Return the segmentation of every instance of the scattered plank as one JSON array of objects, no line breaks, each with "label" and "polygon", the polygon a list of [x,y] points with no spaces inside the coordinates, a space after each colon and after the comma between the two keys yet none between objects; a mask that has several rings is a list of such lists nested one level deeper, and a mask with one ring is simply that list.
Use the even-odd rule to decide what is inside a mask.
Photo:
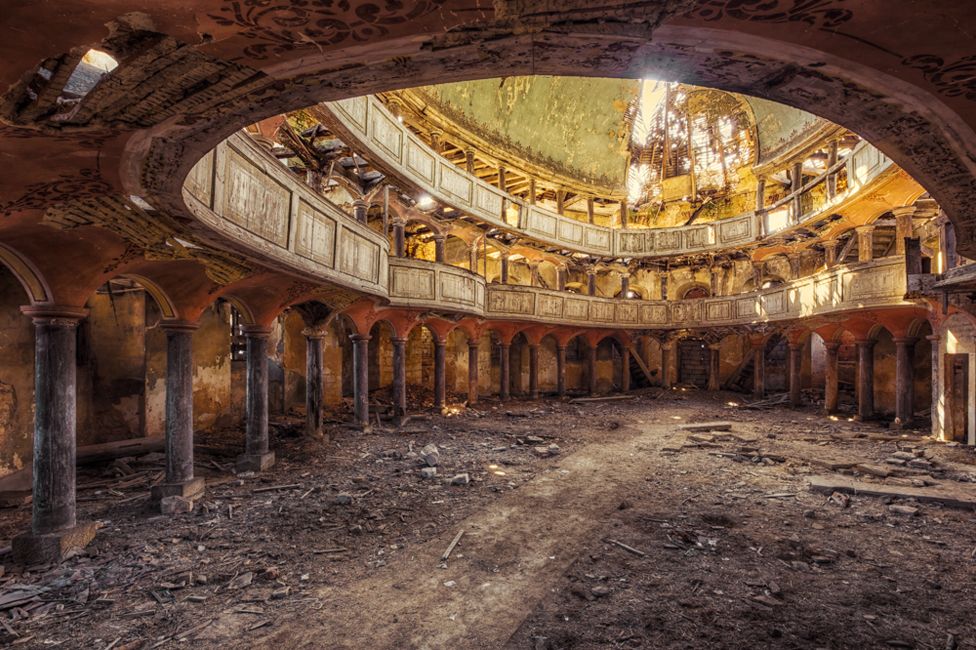
[{"label": "scattered plank", "polygon": [[300,488],[303,486],[300,484],[282,484],[284,485],[268,486],[269,487],[256,488],[252,490],[252,493],[261,493],[289,489]]},{"label": "scattered plank", "polygon": [[574,398],[568,401],[570,404],[583,403],[598,402],[611,401],[632,400],[637,397],[633,395],[608,395],[610,396],[588,397],[584,397]]},{"label": "scattered plank", "polygon": [[729,422],[721,421],[714,421],[716,422],[693,423],[680,424],[678,428],[680,430],[696,432],[721,431],[731,431],[733,425]]},{"label": "scattered plank", "polygon": [[464,530],[460,530],[457,534],[444,552],[441,557],[441,561],[445,561],[449,559],[450,556],[461,539],[464,534]]},{"label": "scattered plank", "polygon": [[875,484],[834,476],[813,476],[809,478],[811,492],[831,494],[836,492],[844,494],[857,494],[870,496],[914,499],[919,502],[938,503],[948,507],[966,509],[976,509],[976,490],[971,489],[936,487],[917,488],[913,487]]},{"label": "scattered plank", "polygon": [[606,539],[607,542],[617,546],[622,549],[626,551],[639,557],[645,557],[646,555],[644,552],[632,547],[617,540],[611,539]]}]

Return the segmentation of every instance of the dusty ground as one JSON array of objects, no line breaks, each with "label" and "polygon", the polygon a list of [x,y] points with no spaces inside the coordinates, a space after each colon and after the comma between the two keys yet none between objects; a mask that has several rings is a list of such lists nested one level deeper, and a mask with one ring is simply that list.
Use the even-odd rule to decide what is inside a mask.
[{"label": "dusty ground", "polygon": [[[156,456],[129,461],[127,478],[105,465],[80,474],[80,516],[104,523],[94,546],[60,567],[6,568],[0,594],[24,593],[25,603],[0,610],[0,646],[81,648],[224,647],[328,648],[883,647],[924,648],[976,647],[973,589],[976,548],[973,512],[858,496],[834,501],[806,489],[809,474],[854,475],[881,483],[927,482],[976,489],[976,455],[915,436],[899,438],[879,425],[826,419],[809,410],[747,411],[726,403],[742,401],[742,395],[674,392],[654,400],[652,391],[633,401],[578,404],[547,402],[482,403],[477,411],[407,423],[403,431],[358,432],[336,427],[328,444],[291,437],[284,422],[274,443],[280,463],[265,476],[235,478],[227,469],[240,444],[238,432],[202,441],[197,470],[208,477],[208,496],[192,514],[162,518],[145,511],[145,494],[162,465]],[[422,479],[417,451],[432,441],[441,448],[437,479]],[[0,540],[27,526],[29,508],[0,511]],[[679,432],[682,422],[732,420],[733,434]],[[917,459],[901,467],[884,463],[898,451]],[[461,530],[465,532],[447,562],[440,557]],[[467,472],[472,483],[451,486],[449,478]],[[899,475],[883,479],[867,474],[887,467]],[[551,457],[540,453],[551,442],[559,447]]]}]

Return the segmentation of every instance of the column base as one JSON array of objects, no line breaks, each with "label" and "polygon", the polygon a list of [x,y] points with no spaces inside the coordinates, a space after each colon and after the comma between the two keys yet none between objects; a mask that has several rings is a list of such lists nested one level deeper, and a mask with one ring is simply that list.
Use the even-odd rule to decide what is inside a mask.
[{"label": "column base", "polygon": [[51,563],[56,564],[62,562],[70,551],[82,549],[92,542],[96,534],[97,526],[95,522],[80,523],[69,529],[50,533],[36,534],[29,532],[15,536],[12,540],[12,551],[14,559],[18,564],[29,565],[46,564]]},{"label": "column base", "polygon": [[199,477],[176,483],[164,483],[151,487],[151,500],[157,505],[163,498],[174,496],[190,500],[194,500],[203,496],[205,489],[205,480]]},{"label": "column base", "polygon": [[272,467],[275,463],[276,459],[274,450],[260,454],[243,454],[239,456],[236,461],[236,472],[262,472]]}]

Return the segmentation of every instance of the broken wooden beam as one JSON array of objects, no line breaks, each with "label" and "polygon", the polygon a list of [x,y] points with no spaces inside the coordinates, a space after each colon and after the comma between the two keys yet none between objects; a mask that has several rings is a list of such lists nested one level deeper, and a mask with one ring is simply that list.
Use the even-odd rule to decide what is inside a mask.
[{"label": "broken wooden beam", "polygon": [[692,423],[687,423],[678,426],[679,430],[698,432],[717,431],[731,431],[733,425],[729,422],[723,421],[714,421],[716,422]]},{"label": "broken wooden beam", "polygon": [[948,488],[944,487],[931,487],[921,488],[870,483],[834,476],[819,475],[808,478],[812,492],[831,494],[835,492],[846,494],[913,499],[919,502],[936,503],[949,507],[971,510],[976,508],[976,489],[963,489],[959,487]]}]

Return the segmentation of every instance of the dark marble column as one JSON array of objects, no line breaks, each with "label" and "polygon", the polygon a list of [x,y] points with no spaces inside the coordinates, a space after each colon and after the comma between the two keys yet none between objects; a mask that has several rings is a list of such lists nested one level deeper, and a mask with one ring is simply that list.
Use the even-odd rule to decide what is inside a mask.
[{"label": "dark marble column", "polygon": [[896,390],[895,427],[907,427],[912,423],[913,417],[914,387],[914,375],[913,368],[914,346],[917,339],[911,338],[895,338],[894,342],[896,346]]},{"label": "dark marble column", "polygon": [[368,402],[369,398],[368,375],[368,344],[371,337],[367,335],[356,335],[350,337],[353,342],[353,368],[354,390],[354,410],[355,424],[365,430],[369,428],[369,413]]},{"label": "dark marble column", "polygon": [[245,451],[237,460],[236,466],[238,471],[264,471],[275,464],[275,453],[269,449],[268,413],[268,364],[267,347],[270,330],[266,328],[254,327],[245,327],[244,332],[247,340],[246,359],[246,410]]},{"label": "dark marble column", "polygon": [[802,359],[803,343],[790,343],[789,348],[790,361],[789,364],[789,384],[790,404],[794,407],[798,407],[802,404],[801,391],[801,381]]},{"label": "dark marble column", "polygon": [[368,202],[358,199],[353,201],[354,218],[361,223],[366,224],[368,220],[367,216],[368,206]]},{"label": "dark marble column", "polygon": [[539,398],[538,376],[539,368],[539,344],[529,344],[529,398],[535,400]]},{"label": "dark marble column", "polygon": [[95,537],[95,523],[77,523],[76,517],[76,332],[78,324],[86,315],[85,310],[66,307],[32,307],[21,310],[33,320],[35,331],[35,374],[32,506],[31,530],[14,537],[11,544],[14,560],[22,564],[59,563],[68,551],[86,546]]},{"label": "dark marble column", "polygon": [[557,392],[559,397],[562,398],[566,396],[566,352],[567,346],[563,345],[557,345]]},{"label": "dark marble column", "polygon": [[588,361],[587,365],[588,371],[588,393],[592,395],[596,393],[597,389],[597,345],[590,345],[588,349]]},{"label": "dark marble column", "polygon": [[757,345],[753,343],[754,365],[754,376],[753,397],[761,400],[765,392],[765,340]]},{"label": "dark marble column", "polygon": [[434,337],[434,405],[435,409],[440,410],[444,408],[446,401],[446,342]]},{"label": "dark marble column", "polygon": [[477,403],[479,395],[479,373],[478,352],[479,348],[478,341],[468,341],[468,381],[467,402],[469,406]]},{"label": "dark marble column", "polygon": [[309,437],[319,438],[324,435],[322,427],[323,411],[323,340],[325,333],[319,329],[306,329],[304,333],[306,342],[306,412],[305,435]]},{"label": "dark marble column", "polygon": [[509,260],[507,255],[503,254],[500,259],[500,282],[503,284],[508,284],[509,280]]},{"label": "dark marble column", "polygon": [[181,321],[163,322],[162,327],[167,335],[166,414],[166,472],[164,482],[151,488],[155,502],[172,495],[194,500],[204,493],[204,479],[194,477],[193,454],[193,377],[192,336],[198,325]]},{"label": "dark marble column", "polygon": [[592,296],[596,296],[597,291],[596,276],[596,271],[587,271],[587,295]]},{"label": "dark marble column", "polygon": [[397,419],[405,416],[407,407],[406,382],[406,350],[407,338],[395,337],[391,339],[392,347],[392,367],[393,371],[392,386],[392,400],[394,411],[394,415]]},{"label": "dark marble column", "polygon": [[627,393],[630,389],[631,378],[630,371],[630,349],[624,346],[621,353],[621,391]]},{"label": "dark marble column", "polygon": [[825,396],[824,409],[826,414],[832,414],[836,412],[838,407],[838,396],[839,392],[838,377],[838,355],[839,343],[834,341],[825,342],[826,357],[824,371],[825,373]]},{"label": "dark marble column", "polygon": [[510,354],[511,344],[500,343],[499,348],[499,399],[503,401],[510,399]]},{"label": "dark marble column", "polygon": [[862,420],[870,418],[874,415],[873,374],[874,357],[873,352],[874,340],[856,340],[858,356],[858,394],[857,417]]},{"label": "dark marble column", "polygon": [[709,356],[708,377],[707,390],[712,391],[716,391],[720,389],[720,344],[716,343],[708,344]]}]

